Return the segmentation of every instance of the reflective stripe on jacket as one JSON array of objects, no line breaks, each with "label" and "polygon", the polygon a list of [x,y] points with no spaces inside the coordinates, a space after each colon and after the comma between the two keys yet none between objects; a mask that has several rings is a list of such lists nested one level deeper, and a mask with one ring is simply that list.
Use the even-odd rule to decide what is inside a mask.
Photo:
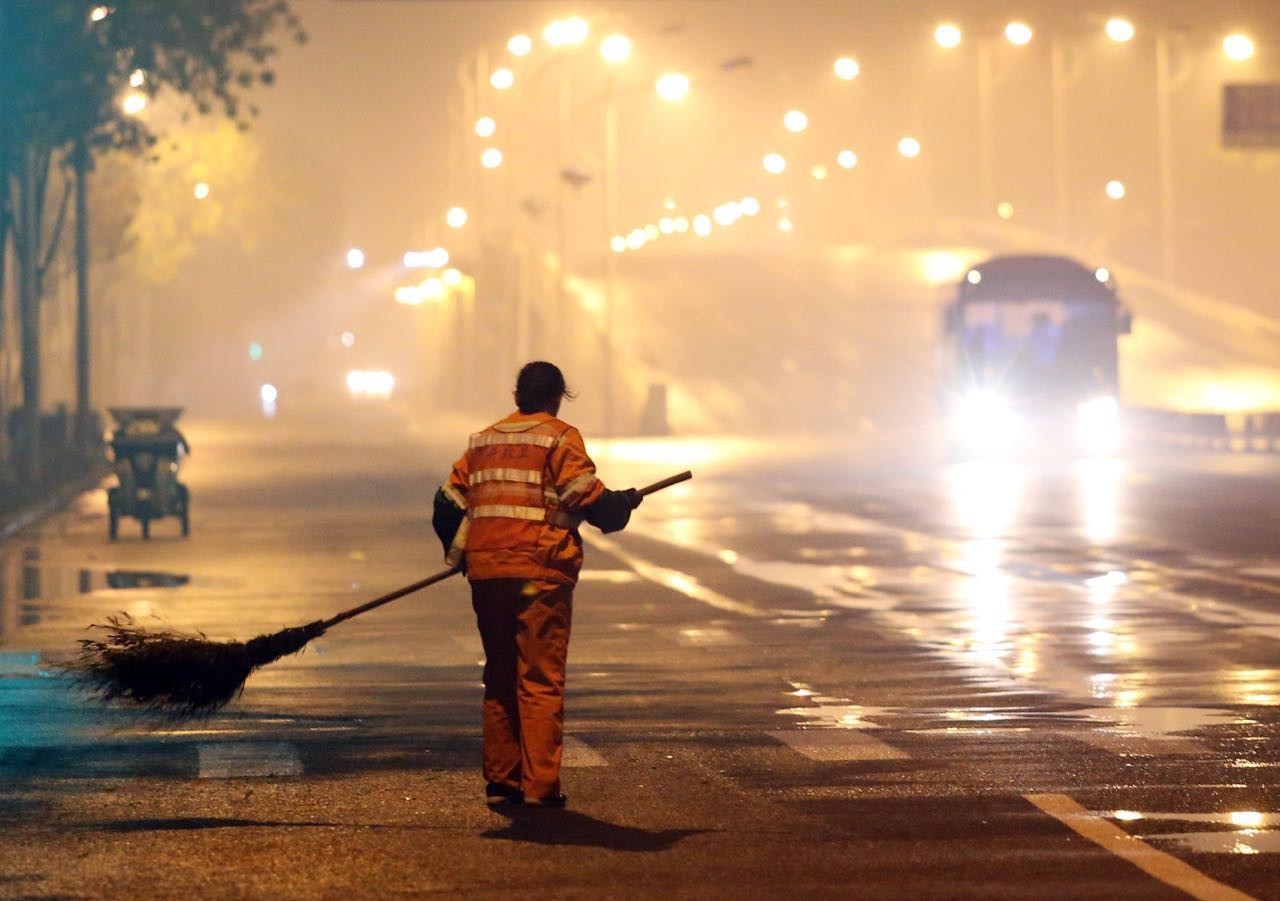
[{"label": "reflective stripe on jacket", "polygon": [[577,529],[582,509],[597,501],[605,490],[586,451],[579,431],[546,413],[522,414],[518,412],[472,436],[467,450],[455,465],[444,491],[468,515],[450,549],[452,564],[465,549],[468,577],[473,580],[506,578],[543,579],[574,585],[583,562],[582,543]]}]

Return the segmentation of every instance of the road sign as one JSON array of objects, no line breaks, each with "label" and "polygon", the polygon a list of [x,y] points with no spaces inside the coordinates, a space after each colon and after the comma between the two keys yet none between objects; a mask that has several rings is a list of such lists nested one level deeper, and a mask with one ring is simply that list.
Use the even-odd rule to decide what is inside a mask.
[{"label": "road sign", "polygon": [[1280,148],[1280,83],[1228,84],[1223,89],[1222,143],[1227,148]]}]

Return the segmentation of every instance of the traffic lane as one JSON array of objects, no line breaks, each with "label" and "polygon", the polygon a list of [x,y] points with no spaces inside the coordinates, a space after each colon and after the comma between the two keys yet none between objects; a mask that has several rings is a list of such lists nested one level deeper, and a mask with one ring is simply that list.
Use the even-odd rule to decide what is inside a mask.
[{"label": "traffic lane", "polygon": [[[842,633],[830,647],[816,644],[813,637],[828,628],[826,622],[850,621],[853,615],[830,617],[794,614],[801,599],[793,593],[781,593],[776,600],[770,592],[776,590],[768,582],[715,570],[727,566],[722,559],[710,559],[710,566],[697,567],[688,557],[664,557],[659,549],[633,546],[632,537],[623,536],[636,557],[658,567],[658,576],[684,573],[685,578],[661,585],[675,593],[661,595],[664,603],[656,603],[651,587],[641,583],[622,580],[604,582],[608,587],[607,597],[612,598],[634,591],[639,591],[634,617],[611,618],[610,624],[641,628],[613,629],[601,642],[607,659],[630,659],[645,652],[654,655],[657,669],[653,679],[654,691],[648,696],[631,691],[627,682],[616,692],[625,702],[619,711],[601,710],[602,734],[611,734],[619,720],[630,717],[637,720],[647,734],[660,734],[659,724],[636,715],[637,710],[666,711],[678,725],[679,731],[670,737],[670,741],[689,740],[687,736],[705,733],[705,727],[699,732],[699,723],[715,723],[726,719],[726,711],[743,711],[751,707],[741,695],[724,689],[753,683],[763,675],[768,684],[774,677],[788,679],[785,694],[801,690],[790,685],[798,675],[811,677],[818,686],[820,676],[838,676],[839,683],[851,685],[858,674],[873,669],[867,665],[868,651],[858,656],[855,667],[836,668],[831,662],[852,658],[851,649],[885,648],[889,669],[896,674],[903,668],[903,655],[891,653],[893,646],[877,640],[855,641]],[[407,631],[404,624],[397,622],[394,628],[383,626],[395,639],[389,642],[374,628],[365,636],[357,636],[355,623],[351,624],[349,652],[352,656],[329,672],[330,676],[304,680],[300,690],[308,699],[314,697],[316,684],[323,685],[326,677],[343,684],[334,689],[333,704],[353,703],[342,696],[346,690],[353,690],[357,699],[365,692],[387,690],[393,705],[413,706],[414,688],[395,687],[395,683],[380,685],[378,679],[355,680],[349,685],[339,677],[364,657],[385,654],[395,648],[413,645],[410,636],[421,633]],[[959,690],[948,684],[951,680],[945,670],[914,682],[918,689],[936,698],[947,698],[956,702],[959,713],[983,724],[989,712],[969,710],[1002,694],[1007,700],[1027,695],[996,684],[980,682],[974,692],[961,685]],[[712,606],[705,610],[705,598],[697,598],[698,592],[689,593],[690,586],[718,579],[718,595],[778,613],[771,617],[742,617],[749,624],[736,626],[725,618],[723,609]],[[767,748],[774,754],[788,755],[800,753],[782,745],[772,734],[761,738],[761,722],[748,727],[753,732],[724,737],[723,742],[738,747],[757,744]],[[275,718],[256,725],[249,723],[250,734],[271,735],[280,728],[280,720],[298,700],[286,694]],[[896,677],[894,683],[886,687],[877,707],[898,707],[911,694]],[[705,662],[723,654],[724,664],[709,669],[715,676],[702,683],[688,675],[692,662]],[[756,708],[767,722],[780,718],[784,724],[795,724],[795,713],[777,713],[765,695]],[[702,616],[690,620],[664,623],[658,611],[689,609],[694,602]],[[927,722],[941,722],[949,730],[957,729],[952,710],[927,709],[921,714]],[[692,683],[701,689],[664,707],[662,692],[671,692],[672,683],[684,685]],[[710,518],[722,518],[720,505],[713,504],[703,511],[697,494],[675,499]],[[415,759],[398,748],[382,746],[376,738],[371,744],[372,758],[386,752],[407,762]],[[580,628],[575,639],[575,658],[579,653],[583,636],[591,634],[579,615]],[[289,667],[284,663],[263,672],[260,678],[265,681],[270,673],[285,678]],[[1106,724],[1083,721],[1087,733],[1105,733]],[[750,665],[755,659],[749,655],[758,648],[768,662],[764,667]],[[813,702],[788,696],[786,710]],[[463,592],[459,599],[465,600],[465,587],[453,582],[445,591]],[[764,732],[790,734],[796,730],[764,728]],[[442,606],[423,608],[445,614],[449,608]],[[457,671],[458,677],[465,679],[468,668],[464,666]],[[746,628],[764,630],[743,635],[741,630]],[[317,657],[307,657],[298,663],[314,663]],[[316,738],[317,746],[323,749],[326,739]],[[312,755],[298,754],[300,760],[307,761]],[[452,608],[454,613],[466,608],[458,604]],[[811,609],[798,608],[800,613],[813,614]],[[948,730],[944,735],[954,739],[956,733]],[[743,486],[732,486],[742,496]],[[187,758],[200,760],[197,752]],[[596,744],[603,740],[597,736],[592,737]],[[947,783],[956,781],[954,776],[948,776]],[[398,731],[392,722],[389,732]],[[279,742],[263,741],[273,747]],[[1007,786],[1002,786],[996,791],[1007,791]],[[776,607],[778,600],[787,607]],[[589,591],[590,581],[582,590]],[[770,541],[767,533],[763,540]]]},{"label": "traffic lane", "polygon": [[[589,820],[571,820],[568,826],[522,830],[490,827],[480,836],[537,844],[527,852],[508,852],[498,874],[520,885],[566,886],[563,855],[546,862],[542,845],[670,852],[660,865],[619,866],[615,855],[573,857],[568,886],[589,894],[605,885],[631,895],[697,885],[699,894],[846,895],[850,885],[865,886],[864,896],[901,896],[904,885],[924,895],[939,890],[975,897],[1016,896],[1049,878],[1070,896],[1097,897],[1107,887],[1160,897],[1142,878],[1046,824],[1009,792],[997,767],[975,771],[968,753],[957,772],[939,773],[936,761],[894,763],[888,790],[918,800],[888,813],[881,802],[859,807],[857,792],[832,811],[830,790],[852,781],[874,785],[887,775],[882,763],[813,764],[767,732],[793,726],[793,707],[809,701],[780,676],[825,676],[883,703],[937,698],[939,673],[929,656],[907,646],[878,647],[850,615],[818,643],[788,626],[750,618],[719,625],[718,640],[689,648],[675,624],[709,633],[702,606],[676,595],[661,599],[677,623],[618,642],[611,634],[630,610],[654,603],[651,587],[616,582],[594,607],[586,597],[580,609],[600,613],[598,624],[582,616],[575,640],[575,667],[617,666],[620,657],[632,662],[612,692],[573,691],[570,717],[614,770],[570,769],[570,785]],[[120,890],[181,885],[183,867],[206,867],[211,857],[235,854],[218,865],[228,885],[281,891],[285,875],[316,893],[335,886],[361,889],[355,874],[394,858],[381,884],[420,886],[427,871],[432,885],[483,892],[494,885],[492,856],[473,841],[479,782],[462,757],[479,751],[437,717],[459,705],[423,703],[445,680],[429,681],[417,700],[390,687],[421,677],[364,684],[342,668],[305,679],[309,717],[329,704],[358,707],[362,717],[399,708],[397,732],[412,734],[416,725],[430,754],[400,758],[385,779],[374,762],[329,770],[350,775],[341,785],[309,778],[295,791],[264,779],[232,781],[220,792],[153,782],[119,784],[120,799],[86,795],[73,806],[88,823],[54,812],[46,817],[51,839],[72,848],[89,869],[105,860],[112,839],[140,834],[168,856],[148,859],[106,884]],[[280,873],[280,862],[242,849],[236,841],[306,853],[314,830],[361,853],[302,876]],[[300,663],[277,670],[287,686],[256,678],[243,702],[255,714],[297,715],[298,696],[286,683],[306,668]],[[349,750],[348,742],[314,735],[300,757],[312,777],[312,761],[325,759],[324,747]],[[282,738],[279,722],[260,722],[257,740]],[[363,796],[381,801],[376,811],[347,812]],[[744,649],[763,650],[768,664],[744,665]],[[404,786],[416,773],[447,792]],[[646,655],[654,661],[645,680],[633,661]],[[376,740],[369,749],[381,760],[389,745]],[[1081,860],[1091,864],[1084,879],[1070,867]],[[850,646],[876,649],[851,660]],[[423,852],[422,830],[429,830],[431,854]],[[764,784],[751,778],[753,764],[767,777]],[[893,740],[910,747],[905,730]],[[416,847],[405,850],[400,829]],[[58,889],[62,873],[45,884]],[[163,873],[150,864],[164,858]]]}]

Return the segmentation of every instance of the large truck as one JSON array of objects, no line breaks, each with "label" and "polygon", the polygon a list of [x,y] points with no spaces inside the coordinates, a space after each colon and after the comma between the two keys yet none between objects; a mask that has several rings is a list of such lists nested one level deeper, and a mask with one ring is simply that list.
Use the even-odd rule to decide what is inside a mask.
[{"label": "large truck", "polygon": [[944,310],[940,351],[941,397],[951,430],[952,447],[971,453],[1071,448],[1080,453],[1109,453],[1116,449],[1120,436],[1118,338],[1131,331],[1132,317],[1117,296],[1114,278],[1106,268],[1091,269],[1074,260],[1056,256],[1020,255],[995,257],[968,269]]}]

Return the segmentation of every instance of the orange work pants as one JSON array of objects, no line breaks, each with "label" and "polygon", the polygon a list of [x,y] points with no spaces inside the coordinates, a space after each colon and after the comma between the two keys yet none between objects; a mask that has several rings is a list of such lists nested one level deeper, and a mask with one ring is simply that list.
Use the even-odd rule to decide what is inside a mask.
[{"label": "orange work pants", "polygon": [[561,792],[559,776],[563,751],[564,687],[572,608],[573,587],[542,580],[492,579],[471,582],[473,605],[485,653],[483,717],[483,770],[486,781],[520,789],[530,798],[549,798]]}]

